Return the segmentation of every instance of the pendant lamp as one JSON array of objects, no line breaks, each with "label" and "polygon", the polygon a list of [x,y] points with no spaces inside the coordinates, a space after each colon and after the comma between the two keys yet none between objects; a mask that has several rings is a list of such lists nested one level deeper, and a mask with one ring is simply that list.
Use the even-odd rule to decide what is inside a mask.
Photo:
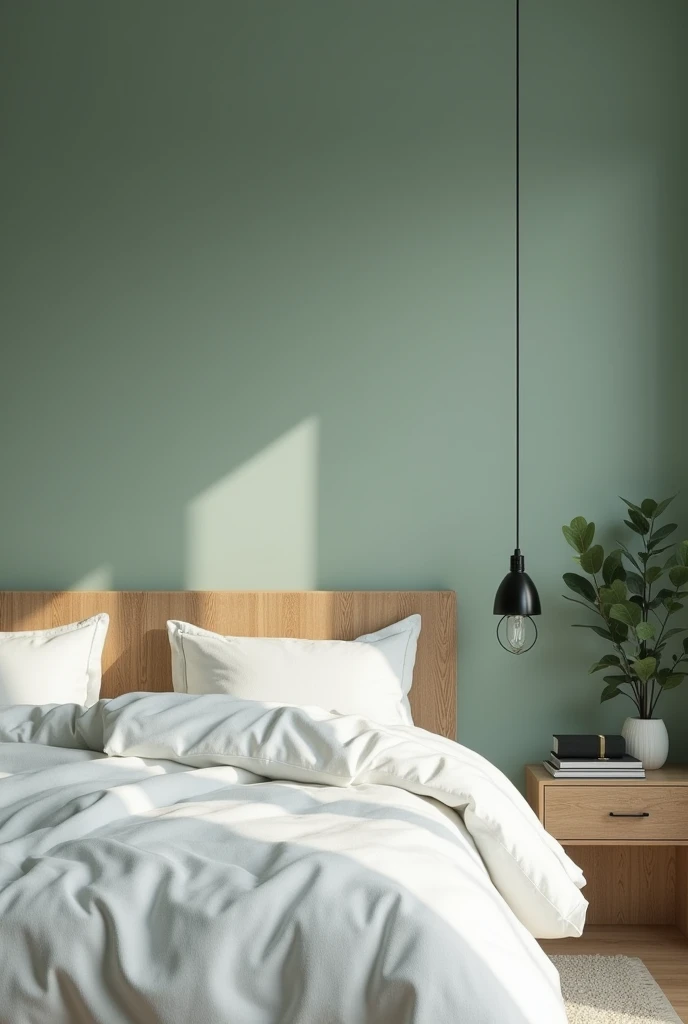
[{"label": "pendant lamp", "polygon": [[[529,650],[537,640],[537,628],[532,617],[541,614],[540,599],[534,583],[525,571],[525,561],[520,549],[520,318],[520,0],[516,0],[516,109],[515,113],[516,137],[516,166],[515,170],[516,200],[515,262],[516,294],[516,427],[515,435],[516,451],[516,547],[510,559],[510,569],[502,581],[496,593],[493,610],[500,618],[497,628],[497,637],[502,647],[510,653],[519,654]],[[528,627],[529,622],[532,627],[532,636]]]}]

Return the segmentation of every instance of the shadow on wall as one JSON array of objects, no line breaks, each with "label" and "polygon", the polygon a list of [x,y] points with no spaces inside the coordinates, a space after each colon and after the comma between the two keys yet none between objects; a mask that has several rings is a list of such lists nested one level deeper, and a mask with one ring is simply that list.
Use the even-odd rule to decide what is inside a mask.
[{"label": "shadow on wall", "polygon": [[[317,525],[318,419],[312,416],[295,427],[200,494],[187,504],[184,535],[181,540],[184,569],[182,590],[219,590],[231,588],[237,590],[317,590]],[[68,589],[81,591],[116,589],[114,566],[104,563],[88,572]]]},{"label": "shadow on wall", "polygon": [[232,589],[247,590],[274,589],[316,589],[317,565],[318,419],[314,417],[305,420],[189,503],[186,516],[184,585],[186,589],[226,589],[228,580],[232,580]]}]

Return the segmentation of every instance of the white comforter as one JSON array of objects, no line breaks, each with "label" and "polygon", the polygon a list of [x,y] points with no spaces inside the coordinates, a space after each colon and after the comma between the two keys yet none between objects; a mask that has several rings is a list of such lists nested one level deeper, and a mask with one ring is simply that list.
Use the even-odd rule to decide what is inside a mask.
[{"label": "white comforter", "polygon": [[557,973],[532,936],[579,934],[586,908],[580,872],[542,828],[517,791],[493,766],[468,749],[413,727],[379,727],[358,718],[216,696],[130,694],[85,710],[71,706],[0,708],[0,1021],[4,1024],[60,1024],[142,1022],[149,1024],[500,1024],[566,1024]]}]

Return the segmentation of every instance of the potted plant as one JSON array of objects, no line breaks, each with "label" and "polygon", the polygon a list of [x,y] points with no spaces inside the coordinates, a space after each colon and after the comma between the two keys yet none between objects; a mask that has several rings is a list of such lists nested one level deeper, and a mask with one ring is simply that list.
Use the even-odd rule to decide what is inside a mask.
[{"label": "potted plant", "polygon": [[627,508],[626,526],[642,539],[643,550],[633,553],[622,542],[606,556],[601,544],[594,544],[595,524],[578,516],[562,529],[566,540],[576,552],[575,558],[586,576],[571,572],[563,575],[564,583],[577,597],[564,596],[596,614],[601,622],[576,624],[575,628],[589,628],[610,644],[613,650],[590,667],[590,673],[605,672],[601,702],[622,695],[631,699],[638,714],[626,719],[622,730],[629,754],[641,758],[648,769],[660,768],[668,756],[668,736],[663,720],[654,717],[657,705],[664,692],[680,685],[686,673],[681,667],[688,659],[688,637],[682,639],[682,648],[672,654],[669,649],[681,634],[688,632],[686,627],[667,627],[669,620],[683,609],[683,601],[688,595],[688,541],[661,546],[677,528],[677,524],[656,525],[673,498],[658,502],[646,498],[639,506],[622,498]]}]

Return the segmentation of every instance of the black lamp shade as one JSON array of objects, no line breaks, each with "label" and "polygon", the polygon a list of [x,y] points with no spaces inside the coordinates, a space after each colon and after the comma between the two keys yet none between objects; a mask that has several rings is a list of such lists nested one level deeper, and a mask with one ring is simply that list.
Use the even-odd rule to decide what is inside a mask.
[{"label": "black lamp shade", "polygon": [[539,615],[541,611],[540,599],[536,588],[532,580],[524,570],[524,559],[518,548],[511,557],[511,567],[509,572],[502,581],[496,593],[493,611],[495,615],[510,616],[520,615],[525,616]]}]

